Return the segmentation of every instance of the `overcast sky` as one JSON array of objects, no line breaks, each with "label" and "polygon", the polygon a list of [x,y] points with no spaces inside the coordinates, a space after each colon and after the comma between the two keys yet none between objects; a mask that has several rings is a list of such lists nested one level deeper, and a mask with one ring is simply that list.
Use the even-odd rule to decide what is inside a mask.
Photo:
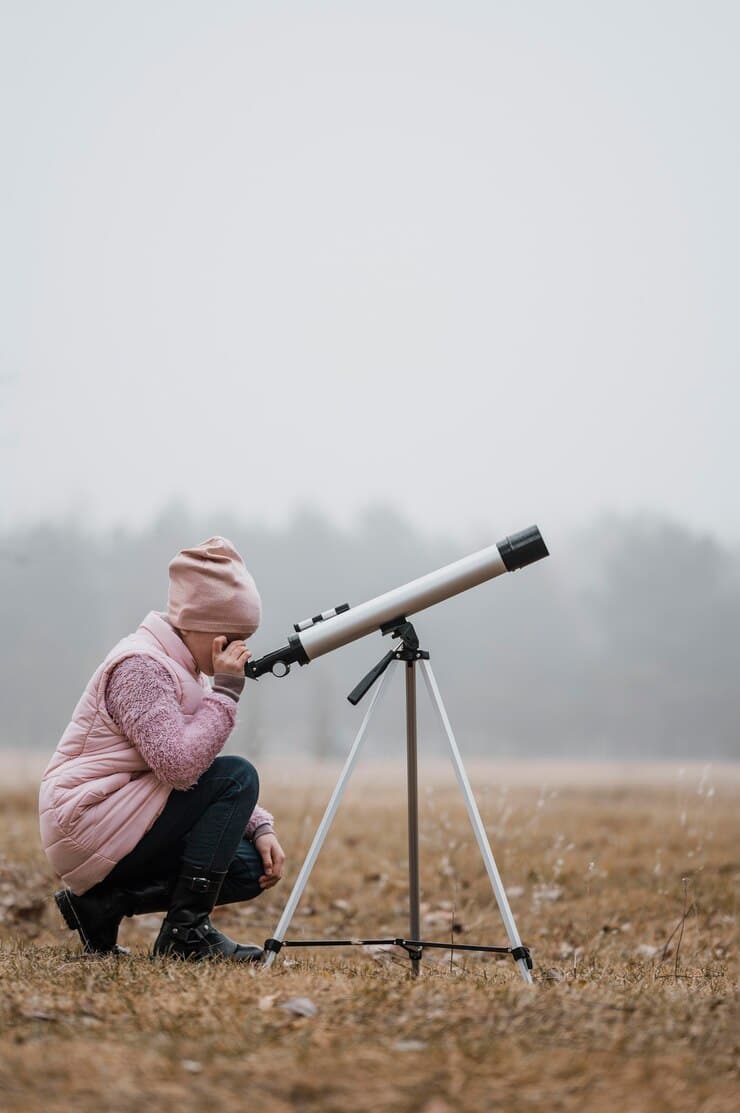
[{"label": "overcast sky", "polygon": [[278,524],[307,501],[347,526],[367,503],[387,499],[417,524],[436,533],[519,529],[536,520],[550,534],[604,510],[665,512],[734,542],[740,540],[738,421],[740,205],[740,4],[704,0],[364,2],[134,2],[2,0],[0,28],[0,237],[0,527],[77,511],[92,523],[145,525],[173,494],[200,510],[210,504]]}]

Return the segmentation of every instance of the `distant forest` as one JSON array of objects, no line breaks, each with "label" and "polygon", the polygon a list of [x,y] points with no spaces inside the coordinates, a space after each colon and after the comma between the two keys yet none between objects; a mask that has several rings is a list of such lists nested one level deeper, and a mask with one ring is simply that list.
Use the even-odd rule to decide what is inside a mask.
[{"label": "distant forest", "polygon": [[[551,558],[457,596],[413,618],[423,648],[427,648],[463,754],[555,756],[729,758],[738,756],[738,633],[740,629],[740,552],[661,516],[605,517],[551,544]],[[500,539],[505,529],[464,548],[455,537],[423,535],[389,507],[368,507],[351,530],[341,530],[314,509],[301,510],[285,527],[271,528],[221,513],[196,515],[175,501],[144,532],[91,533],[78,521],[37,523],[0,534],[1,704],[0,747],[52,752],[90,675],[115,643],[136,628],[149,610],[166,610],[169,560],[179,551],[217,533],[228,537],[241,552],[258,585],[263,603],[263,624],[250,643],[255,657],[283,645],[295,622],[340,603],[357,604]],[[247,683],[228,749],[259,757],[269,752],[331,758],[345,754],[367,705],[350,706],[345,695],[391,645],[378,632],[279,678]],[[367,755],[404,753],[403,683],[398,675],[366,744]],[[419,684],[421,749],[439,753],[443,741]]]}]

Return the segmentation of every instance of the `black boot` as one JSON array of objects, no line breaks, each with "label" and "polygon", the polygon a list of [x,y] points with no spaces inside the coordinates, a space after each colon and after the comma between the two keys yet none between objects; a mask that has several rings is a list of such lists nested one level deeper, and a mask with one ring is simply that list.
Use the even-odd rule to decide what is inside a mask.
[{"label": "black boot", "polygon": [[129,954],[130,950],[117,944],[118,930],[123,917],[150,912],[167,911],[174,880],[169,878],[146,883],[134,888],[105,887],[99,891],[92,890],[78,896],[67,888],[55,892],[55,900],[67,926],[79,933],[85,954]]},{"label": "black boot", "polygon": [[220,873],[202,871],[195,875],[191,870],[181,874],[177,879],[172,895],[171,903],[152,950],[152,957],[166,955],[195,961],[212,958],[226,958],[234,961],[259,962],[265,956],[260,946],[239,944],[213,927],[209,917],[216,903],[226,872]]}]

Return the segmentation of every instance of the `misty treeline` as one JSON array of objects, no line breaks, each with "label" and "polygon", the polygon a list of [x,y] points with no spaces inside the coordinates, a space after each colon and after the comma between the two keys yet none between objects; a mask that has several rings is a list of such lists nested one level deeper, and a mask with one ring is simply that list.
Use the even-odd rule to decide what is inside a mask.
[{"label": "misty treeline", "polygon": [[[551,558],[453,597],[413,618],[423,648],[427,648],[463,754],[720,758],[738,755],[738,631],[740,627],[740,553],[663,517],[608,517],[550,542]],[[283,645],[295,622],[340,603],[357,604],[499,539],[505,529],[464,545],[456,537],[422,535],[393,510],[379,505],[362,511],[351,530],[341,530],[314,509],[301,510],[279,529],[223,513],[195,514],[173,501],[145,531],[90,532],[78,521],[34,523],[0,535],[1,746],[51,753],[90,675],[117,640],[134,630],[149,610],[167,610],[168,562],[180,550],[222,533],[238,547],[256,580],[263,602],[263,624],[249,643],[255,657]],[[245,685],[237,727],[226,748],[258,758],[270,752],[332,758],[345,754],[370,698],[353,709],[345,695],[391,645],[379,632],[292,671],[284,680],[268,676]],[[366,741],[366,755],[404,754],[403,681],[396,675]],[[424,752],[440,752],[444,740],[419,683],[420,743]]]}]

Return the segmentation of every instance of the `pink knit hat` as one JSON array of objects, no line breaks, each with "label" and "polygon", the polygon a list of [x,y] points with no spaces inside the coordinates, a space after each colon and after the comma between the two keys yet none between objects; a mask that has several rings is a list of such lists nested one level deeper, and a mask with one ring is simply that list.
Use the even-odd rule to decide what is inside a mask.
[{"label": "pink knit hat", "polygon": [[173,625],[181,629],[219,633],[244,633],[248,636],[255,632],[261,622],[261,600],[255,583],[242,558],[230,541],[220,536],[214,536],[194,547],[180,551],[169,563],[169,590],[167,616]]}]

